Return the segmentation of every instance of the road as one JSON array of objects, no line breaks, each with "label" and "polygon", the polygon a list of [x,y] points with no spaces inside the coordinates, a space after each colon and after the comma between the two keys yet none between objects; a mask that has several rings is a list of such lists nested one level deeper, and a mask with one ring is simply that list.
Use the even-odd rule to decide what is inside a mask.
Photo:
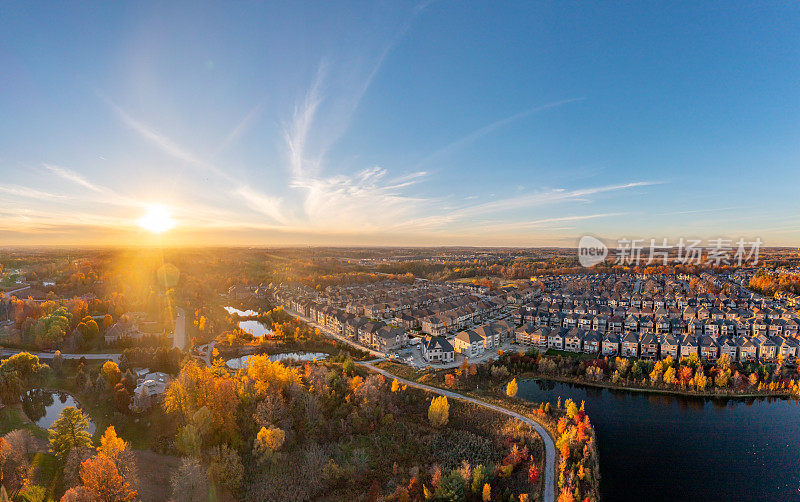
[{"label": "road", "polygon": [[[85,358],[88,360],[110,360],[118,362],[121,354],[117,353],[62,353],[63,359],[76,359]],[[55,352],[31,352],[26,350],[16,349],[0,349],[0,356],[7,357],[22,352],[28,352],[42,359],[52,359]]]},{"label": "road", "polygon": [[392,379],[397,379],[400,383],[454,399],[462,400],[515,418],[531,426],[541,437],[545,446],[545,463],[544,502],[555,502],[555,460],[556,450],[554,442],[547,430],[539,422],[508,409],[450,391],[422,384],[401,378],[389,372],[376,367],[370,363],[378,361],[356,362],[361,365]]},{"label": "road", "polygon": [[185,325],[186,321],[185,312],[182,308],[178,307],[176,310],[177,314],[176,316],[175,327],[173,335],[173,347],[184,350],[186,346],[186,336]]}]

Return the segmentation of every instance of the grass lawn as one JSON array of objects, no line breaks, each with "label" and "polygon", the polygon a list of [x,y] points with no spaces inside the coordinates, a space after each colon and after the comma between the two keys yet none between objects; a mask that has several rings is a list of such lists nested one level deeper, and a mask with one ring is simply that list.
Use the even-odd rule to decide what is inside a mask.
[{"label": "grass lawn", "polygon": [[416,381],[426,373],[425,371],[415,369],[407,365],[384,360],[375,364],[375,366],[390,372],[402,378],[413,381]]},{"label": "grass lawn", "polygon": [[5,406],[0,411],[0,436],[17,429],[27,429],[36,437],[43,439],[48,439],[47,431],[39,427],[30,421],[19,406]]}]

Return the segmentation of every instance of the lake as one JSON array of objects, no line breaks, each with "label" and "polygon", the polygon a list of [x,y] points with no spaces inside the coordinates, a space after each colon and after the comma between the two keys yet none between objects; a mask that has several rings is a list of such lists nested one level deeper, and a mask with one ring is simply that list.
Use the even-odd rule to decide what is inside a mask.
[{"label": "lake", "polygon": [[[239,328],[257,338],[274,333],[271,329],[269,329],[259,322],[255,320],[245,320],[238,323]],[[258,312],[251,310],[244,311],[228,306],[229,307],[224,307],[227,312],[242,317],[250,317],[258,315]]]},{"label": "lake", "polygon": [[748,400],[716,400],[617,391],[542,380],[519,380],[518,397],[535,402],[556,402],[558,398],[571,398],[579,405],[582,400],[596,430],[601,466],[601,493],[603,501],[710,500],[761,501],[766,500],[797,500],[800,477],[800,408],[795,400],[770,399]]},{"label": "lake", "polygon": [[[23,399],[23,408],[27,416],[40,427],[46,429],[50,428],[57,419],[64,408],[69,407],[80,409],[80,407],[76,400],[69,394],[63,392],[59,392],[37,389],[33,389],[26,394]],[[95,426],[90,420],[88,430],[92,435],[95,431]]]},{"label": "lake", "polygon": [[[324,353],[318,353],[300,352],[298,353],[283,353],[270,355],[269,358],[272,361],[276,361],[281,362],[289,360],[304,362],[305,361],[322,360],[328,357],[328,354]],[[246,361],[250,356],[243,356],[238,358],[234,358],[226,361],[226,366],[232,369],[240,369],[246,365]]]}]

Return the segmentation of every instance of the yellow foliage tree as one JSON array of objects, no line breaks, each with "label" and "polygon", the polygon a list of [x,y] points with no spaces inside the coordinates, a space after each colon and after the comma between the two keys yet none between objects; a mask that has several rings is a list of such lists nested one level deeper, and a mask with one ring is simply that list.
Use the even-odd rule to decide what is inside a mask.
[{"label": "yellow foliage tree", "polygon": [[483,502],[490,502],[491,500],[491,489],[489,483],[485,483],[483,487],[482,494],[482,498]]},{"label": "yellow foliage tree", "polygon": [[428,417],[431,424],[435,427],[440,427],[446,425],[449,419],[449,404],[445,395],[439,397],[435,397],[431,402],[428,412]]},{"label": "yellow foliage tree", "polygon": [[516,396],[518,390],[518,386],[516,382],[516,379],[512,379],[507,385],[506,389],[506,393],[509,397],[513,397],[512,398]]},{"label": "yellow foliage tree", "polygon": [[282,429],[272,426],[268,428],[264,427],[263,426],[257,434],[254,444],[254,455],[266,460],[272,457],[274,453],[282,447],[285,440],[285,433]]},{"label": "yellow foliage tree", "polygon": [[400,385],[398,380],[396,379],[394,379],[392,383],[391,390],[391,392],[398,392],[400,389]]},{"label": "yellow foliage tree", "polygon": [[116,384],[120,382],[121,378],[121,372],[118,366],[115,362],[109,360],[104,363],[102,367],[101,372],[104,378],[112,389]]},{"label": "yellow foliage tree", "polygon": [[125,441],[117,436],[114,426],[109,426],[101,438],[101,444],[97,452],[105,455],[112,460],[125,450],[128,445]]},{"label": "yellow foliage tree", "polygon": [[674,368],[670,366],[668,368],[664,374],[663,379],[666,384],[672,385],[676,383],[676,373]]}]

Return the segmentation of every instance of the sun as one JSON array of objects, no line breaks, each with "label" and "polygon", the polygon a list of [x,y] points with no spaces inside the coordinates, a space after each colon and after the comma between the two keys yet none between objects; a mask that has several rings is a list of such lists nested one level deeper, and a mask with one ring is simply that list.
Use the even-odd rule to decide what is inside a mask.
[{"label": "sun", "polygon": [[152,233],[161,234],[175,227],[177,222],[172,217],[169,208],[159,204],[154,204],[149,206],[147,211],[138,221],[138,225],[142,228]]}]

